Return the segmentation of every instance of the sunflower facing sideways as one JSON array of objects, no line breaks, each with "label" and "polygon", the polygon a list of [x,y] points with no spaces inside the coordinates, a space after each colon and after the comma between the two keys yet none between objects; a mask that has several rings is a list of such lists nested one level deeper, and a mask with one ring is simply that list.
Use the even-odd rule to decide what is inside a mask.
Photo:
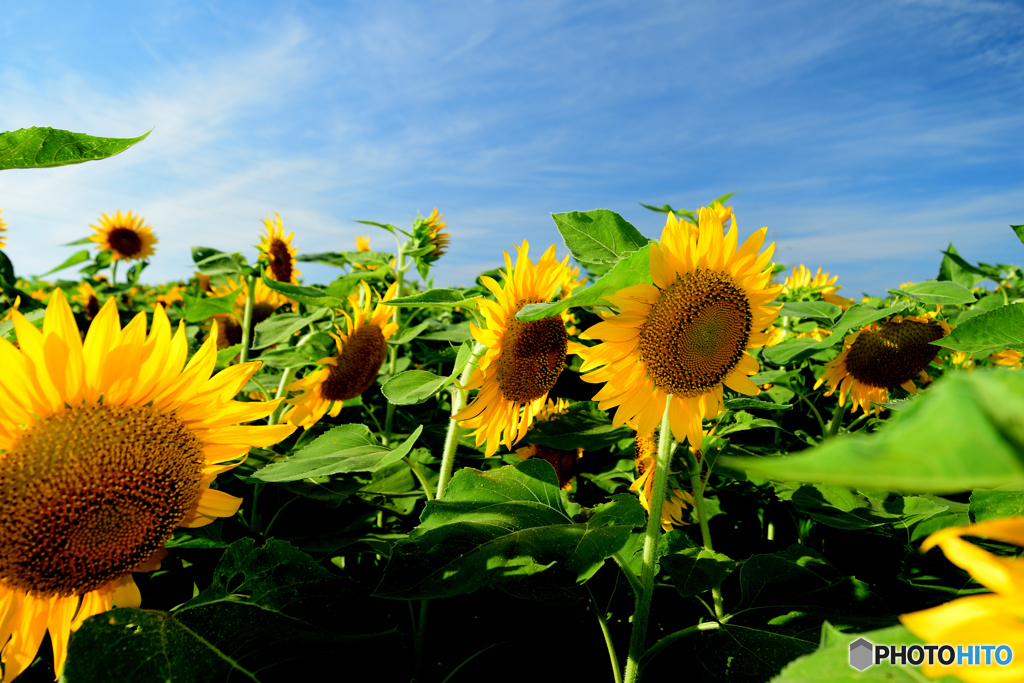
[{"label": "sunflower facing sideways", "polygon": [[[209,297],[223,297],[234,291],[238,292],[234,304],[234,314],[215,314],[212,319],[218,328],[218,344],[221,350],[242,342],[242,325],[247,297],[244,281],[240,283],[227,276],[223,285],[210,285]],[[278,309],[287,304],[290,300],[266,286],[261,279],[256,279],[255,296],[251,320],[250,339],[252,339],[253,330],[257,324],[266,320]]]},{"label": "sunflower facing sideways", "polygon": [[152,232],[152,227],[145,225],[143,216],[136,216],[130,211],[124,216],[119,209],[113,217],[101,213],[100,226],[90,225],[98,233],[88,238],[97,244],[97,249],[111,252],[111,261],[126,260],[142,260],[154,254],[153,245],[158,241]]},{"label": "sunflower facing sideways", "polygon": [[585,331],[580,338],[601,340],[600,344],[578,351],[583,358],[584,381],[606,384],[594,397],[602,411],[618,405],[612,422],[616,425],[627,424],[642,434],[651,434],[659,424],[668,402],[668,413],[672,433],[681,444],[685,440],[698,449],[702,442],[702,420],[714,418],[723,408],[723,385],[741,394],[756,395],[760,391],[749,379],[760,367],[745,349],[762,347],[769,337],[765,331],[776,318],[778,309],[765,305],[773,300],[781,287],[770,285],[772,245],[759,254],[767,229],[755,231],[737,250],[738,239],[735,216],[727,234],[723,234],[721,206],[700,208],[697,227],[678,220],[670,213],[659,244],[650,244],[650,272],[655,285],[632,285],[604,298],[621,311]]},{"label": "sunflower facing sideways", "polygon": [[198,527],[235,513],[242,500],[210,487],[216,475],[237,465],[253,446],[274,445],[295,429],[289,425],[237,426],[270,415],[278,402],[246,403],[231,400],[258,368],[260,363],[239,364],[210,377],[217,358],[215,339],[208,340],[186,365],[188,343],[183,322],[174,334],[164,310],[156,306],[148,336],[145,313],[140,313],[122,330],[114,301],[109,299],[95,318],[83,343],[63,291],[55,288],[40,332],[17,311],[12,315],[20,349],[0,338],[0,358],[5,370],[0,379],[0,640],[3,646],[4,682],[13,681],[33,660],[48,630],[58,676],[66,658],[69,635],[88,618],[117,606],[138,607],[141,599],[131,572],[156,570],[166,552],[164,545],[176,527]]},{"label": "sunflower facing sideways", "polygon": [[826,397],[839,390],[839,406],[844,405],[848,393],[852,399],[851,410],[862,409],[866,415],[871,410],[877,415],[883,408],[875,404],[887,402],[889,391],[900,387],[911,393],[919,393],[913,380],[936,358],[940,348],[930,343],[948,335],[952,328],[942,320],[935,320],[933,312],[924,316],[894,316],[881,323],[870,323],[858,331],[845,337],[842,351],[835,359],[826,364],[826,369],[814,385],[814,389],[827,382],[829,386]]},{"label": "sunflower facing sideways", "polygon": [[387,341],[398,328],[398,324],[390,321],[395,309],[383,303],[395,298],[398,283],[392,284],[375,308],[371,310],[371,290],[365,282],[360,282],[364,292],[364,308],[355,307],[352,317],[343,311],[347,324],[347,331],[343,332],[340,327],[335,327],[337,334],[331,334],[337,344],[337,352],[333,355],[319,360],[320,368],[286,387],[290,391],[302,391],[301,395],[286,401],[293,406],[284,417],[290,424],[310,428],[326,414],[336,418],[342,408],[344,401],[360,396],[372,385],[387,355]]},{"label": "sunflower facing sideways", "polygon": [[525,435],[536,415],[544,408],[548,395],[562,371],[568,349],[567,312],[534,321],[520,321],[514,316],[527,304],[548,302],[556,298],[567,280],[568,256],[561,263],[555,259],[555,245],[551,246],[534,266],[528,256],[529,243],[524,240],[513,268],[509,253],[505,252],[504,288],[489,276],[480,279],[497,300],[476,299],[487,326],[484,330],[471,323],[472,336],[486,349],[465,388],[480,389],[474,400],[454,417],[465,427],[473,429],[477,447],[486,442],[485,453],[489,458],[502,443],[509,449]]},{"label": "sunflower facing sideways", "polygon": [[297,248],[292,245],[294,231],[285,235],[281,217],[275,213],[275,220],[264,218],[263,223],[267,229],[267,234],[261,237],[261,242],[258,246],[261,253],[260,259],[266,259],[269,263],[267,270],[268,277],[276,281],[294,285],[298,284],[297,276],[302,274],[295,268],[296,262]]}]

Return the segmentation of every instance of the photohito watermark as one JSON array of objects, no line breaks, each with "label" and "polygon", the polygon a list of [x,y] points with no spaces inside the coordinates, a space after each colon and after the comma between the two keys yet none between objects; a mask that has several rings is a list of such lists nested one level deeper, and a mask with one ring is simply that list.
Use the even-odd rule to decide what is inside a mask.
[{"label": "photohito watermark", "polygon": [[876,645],[863,638],[859,638],[849,644],[849,665],[860,671],[887,661],[891,665],[920,665],[924,663],[944,665],[974,666],[1009,665],[1013,659],[1012,647],[1004,644],[1000,645]]}]

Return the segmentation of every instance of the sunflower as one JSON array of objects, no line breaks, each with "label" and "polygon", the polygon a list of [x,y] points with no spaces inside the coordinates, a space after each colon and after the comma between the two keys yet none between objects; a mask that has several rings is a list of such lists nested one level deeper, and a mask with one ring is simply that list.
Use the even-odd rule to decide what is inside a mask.
[{"label": "sunflower", "polygon": [[437,260],[445,253],[449,243],[450,235],[440,231],[446,227],[446,223],[436,207],[427,218],[419,217],[413,229],[413,236],[423,246],[432,246],[433,250],[421,258],[425,263],[431,263]]},{"label": "sunflower", "polygon": [[971,371],[975,368],[976,362],[972,354],[966,353],[962,351],[954,351],[949,355],[948,359],[951,366],[957,368],[967,371]]},{"label": "sunflower", "polygon": [[994,353],[988,356],[987,361],[995,365],[1012,369],[1020,369],[1022,366],[1022,354],[1018,351],[1009,349]]},{"label": "sunflower", "polygon": [[[572,488],[571,483],[578,471],[578,462],[583,453],[583,448],[569,449],[556,449],[537,444],[530,443],[525,446],[516,449],[513,454],[522,460],[537,457],[546,461],[553,466],[557,474],[560,488],[568,491]],[[545,422],[557,420],[561,415],[565,415],[569,409],[569,403],[564,399],[557,399],[553,401],[549,400],[533,420],[536,422]]]},{"label": "sunflower", "polygon": [[878,404],[888,401],[888,392],[900,387],[911,393],[918,393],[914,380],[937,356],[940,347],[930,344],[948,334],[952,328],[944,321],[934,320],[934,312],[923,316],[894,316],[883,323],[870,323],[858,331],[845,337],[843,348],[839,355],[825,366],[825,371],[814,385],[815,389],[827,382],[830,386],[825,396],[830,396],[838,389],[840,406],[844,406],[847,394],[851,395],[853,412],[859,407],[867,414],[870,409],[877,415],[882,409]]},{"label": "sunflower", "polygon": [[[356,248],[357,252],[367,252],[371,250],[369,238],[368,236],[356,236]],[[375,270],[379,268],[379,265],[366,265],[352,262],[352,266],[354,270]]]},{"label": "sunflower", "polygon": [[295,429],[290,426],[235,426],[270,415],[278,403],[240,403],[231,399],[259,367],[258,362],[236,366],[210,377],[216,358],[216,343],[209,339],[186,365],[188,343],[183,322],[173,335],[165,312],[157,307],[148,336],[145,313],[140,313],[122,331],[114,301],[109,299],[92,323],[84,343],[62,290],[55,288],[40,332],[18,312],[13,315],[20,349],[0,338],[0,355],[5,372],[0,379],[0,627],[6,681],[12,680],[33,661],[44,635],[49,631],[57,674],[63,667],[70,632],[89,617],[118,606],[139,607],[141,597],[130,573],[155,570],[165,553],[164,544],[177,526],[196,527],[235,513],[242,500],[210,487],[217,474],[236,466],[252,447],[275,444]]},{"label": "sunflower", "polygon": [[130,211],[124,216],[119,209],[113,217],[101,213],[100,226],[89,225],[98,232],[88,239],[97,243],[97,249],[110,251],[112,261],[123,260],[142,260],[154,254],[153,245],[159,240],[153,235],[151,227],[144,225],[144,217],[135,215]]},{"label": "sunflower", "polygon": [[[4,248],[7,244],[6,239],[2,234],[7,232],[6,226],[6,222],[0,216],[0,249]],[[0,213],[2,213],[1,209]]]},{"label": "sunflower", "polygon": [[71,299],[81,306],[81,310],[85,317],[90,320],[94,319],[100,310],[100,306],[98,296],[92,286],[87,281],[82,281],[77,286],[77,294]]},{"label": "sunflower", "polygon": [[[653,498],[654,474],[656,467],[656,440],[653,434],[646,436],[637,435],[635,439],[635,456],[634,460],[638,475],[629,490],[640,491],[640,502],[649,515],[651,502]],[[664,501],[661,514],[661,524],[663,531],[668,532],[674,528],[689,525],[683,518],[683,513],[694,505],[693,495],[689,492],[673,487]]]},{"label": "sunflower", "polygon": [[302,274],[295,268],[297,249],[291,244],[294,232],[285,235],[282,220],[279,215],[275,213],[276,222],[268,217],[262,220],[267,229],[267,234],[261,237],[261,242],[258,246],[261,253],[260,259],[265,258],[269,261],[267,272],[269,277],[275,281],[294,285],[298,284],[297,276]]},{"label": "sunflower", "polygon": [[650,244],[650,269],[654,285],[642,284],[629,286],[605,298],[622,311],[587,329],[580,339],[600,339],[603,343],[577,351],[585,358],[582,367],[584,381],[606,384],[594,397],[602,410],[618,406],[613,419],[615,425],[627,424],[642,434],[653,433],[667,406],[671,428],[676,440],[700,447],[702,419],[711,419],[723,410],[722,385],[749,396],[760,392],[747,376],[758,373],[759,365],[745,350],[760,347],[770,338],[765,331],[776,318],[778,309],[766,306],[781,288],[770,285],[772,245],[759,254],[767,229],[754,232],[737,251],[736,217],[727,234],[723,235],[720,207],[703,208],[698,212],[699,228],[678,220],[670,213],[659,244]]},{"label": "sunflower", "polygon": [[482,276],[480,281],[496,296],[496,301],[476,299],[487,326],[484,330],[471,323],[472,335],[486,350],[464,389],[480,389],[472,402],[453,417],[472,430],[478,447],[486,441],[485,454],[490,457],[502,443],[509,449],[524,436],[538,413],[544,408],[548,395],[562,371],[568,349],[567,316],[566,312],[534,321],[519,321],[515,316],[524,305],[551,301],[559,292],[566,277],[568,256],[561,263],[555,259],[555,245],[551,246],[534,266],[528,257],[529,243],[524,241],[518,252],[515,268],[505,251],[504,287],[500,286],[493,278]]},{"label": "sunflower", "polygon": [[834,294],[843,287],[834,285],[839,276],[830,276],[828,272],[822,274],[822,267],[818,268],[816,273],[812,276],[810,270],[802,264],[794,268],[792,275],[785,278],[780,298],[785,299],[787,294],[798,296],[819,294],[823,301],[836,305],[845,310],[853,304],[853,300]]},{"label": "sunflower", "polygon": [[1016,516],[960,527],[949,527],[931,534],[921,545],[922,553],[938,545],[948,560],[970,573],[973,578],[994,592],[967,596],[926,610],[900,615],[900,620],[912,633],[929,643],[947,644],[956,649],[998,644],[1009,646],[1010,653],[995,651],[996,663],[1003,659],[1013,659],[998,665],[993,662],[971,665],[957,660],[949,665],[923,663],[922,670],[927,677],[954,676],[969,683],[1022,680],[1024,676],[1024,660],[1011,656],[1024,650],[1024,570],[1019,558],[995,555],[965,540],[964,535],[1024,546],[1024,519]]},{"label": "sunflower", "polygon": [[182,289],[177,283],[172,288],[165,293],[156,296],[156,303],[166,308],[177,302],[183,302]]},{"label": "sunflower", "polygon": [[336,418],[345,401],[361,395],[372,385],[387,355],[387,341],[398,328],[398,324],[390,321],[394,309],[384,303],[396,297],[397,283],[393,283],[371,312],[371,290],[365,282],[361,282],[364,292],[364,308],[355,307],[352,317],[343,312],[347,323],[347,333],[335,326],[336,334],[332,334],[337,344],[335,355],[320,359],[318,363],[323,366],[286,387],[289,391],[302,391],[301,395],[287,401],[293,406],[285,416],[289,424],[310,428],[326,414]]},{"label": "sunflower", "polygon": [[[218,346],[222,349],[242,342],[242,322],[246,305],[247,293],[244,285],[227,276],[225,284],[210,286],[209,296],[214,297],[226,296],[234,291],[238,291],[234,304],[234,314],[217,314],[212,317],[218,329]],[[287,304],[290,300],[266,286],[261,280],[256,279],[255,296],[251,321],[250,336],[251,340],[253,330],[257,324],[266,320],[278,309]]]}]

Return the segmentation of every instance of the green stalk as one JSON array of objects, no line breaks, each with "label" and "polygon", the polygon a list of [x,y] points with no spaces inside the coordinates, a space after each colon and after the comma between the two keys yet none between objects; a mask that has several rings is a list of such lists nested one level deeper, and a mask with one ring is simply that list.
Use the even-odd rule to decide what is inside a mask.
[{"label": "green stalk", "polygon": [[462,388],[470,379],[479,359],[485,351],[486,347],[476,342],[473,353],[462,372],[457,385],[450,386],[452,410],[445,440],[440,473],[437,488],[436,499],[441,500],[452,475],[455,453],[457,449],[460,426],[458,421],[453,417],[465,407],[467,391]]},{"label": "green stalk", "polygon": [[644,653],[640,663],[641,670],[663,649],[673,642],[694,633],[701,631],[716,630],[720,628],[719,622],[704,622],[675,632],[663,637]]},{"label": "green stalk", "polygon": [[661,534],[661,516],[671,460],[671,447],[673,439],[669,421],[669,407],[672,396],[668,395],[660,429],[652,495],[643,551],[643,561],[641,573],[641,589],[636,598],[631,637],[624,679],[626,683],[635,683],[639,676],[639,663],[645,648],[647,624],[655,584],[654,571],[657,558],[657,549]]},{"label": "green stalk", "polygon": [[419,466],[418,464],[413,461],[408,457],[403,457],[403,461],[407,464],[420,483],[424,491],[427,502],[434,500],[434,496],[425,474]]},{"label": "green stalk", "polygon": [[242,347],[240,355],[240,363],[244,363],[248,362],[249,355],[250,337],[250,328],[252,321],[252,317],[255,300],[256,280],[256,275],[250,275],[246,277],[247,289],[247,294],[242,327],[242,339],[241,343]]},{"label": "green stalk", "polygon": [[[399,243],[397,249],[395,273],[396,289],[395,298],[401,297],[404,276],[405,262],[404,244]],[[382,439],[384,445],[388,445],[391,435],[396,405],[389,401],[387,404],[384,431]],[[389,376],[394,376],[397,367],[398,349],[397,345],[391,345],[389,351]],[[395,305],[393,315],[393,322],[400,325],[399,314],[401,308]]]},{"label": "green stalk", "polygon": [[845,407],[837,401],[826,437],[831,437],[837,434],[842,421],[842,417]]},{"label": "green stalk", "polygon": [[[291,381],[295,373],[295,368],[286,368],[282,374],[274,400],[279,399],[284,395],[285,388]],[[285,405],[286,404],[282,401],[268,418],[268,425],[276,425],[279,421]]]},{"label": "green stalk", "polygon": [[[701,477],[701,466],[691,451],[686,449],[690,475],[691,489],[694,500],[694,506],[697,511],[703,546],[709,551],[714,552],[708,524],[703,493],[703,483]],[[724,616],[723,600],[720,587],[714,587],[712,591],[715,616],[720,622]]]},{"label": "green stalk", "polygon": [[111,280],[110,284],[112,288],[116,283],[116,277],[118,264],[118,260],[112,260],[111,265]]},{"label": "green stalk", "polygon": [[618,659],[613,640],[611,636],[609,628],[598,604],[589,586],[587,586],[592,608],[597,618],[605,640],[614,677],[615,683],[622,683],[622,676],[620,671]]}]

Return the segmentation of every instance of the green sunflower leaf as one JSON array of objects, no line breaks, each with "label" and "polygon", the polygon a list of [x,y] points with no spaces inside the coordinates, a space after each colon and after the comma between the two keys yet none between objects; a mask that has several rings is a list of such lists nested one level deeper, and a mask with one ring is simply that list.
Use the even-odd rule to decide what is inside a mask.
[{"label": "green sunflower leaf", "polygon": [[614,426],[608,413],[597,408],[596,403],[589,401],[571,404],[566,412],[547,421],[535,422],[523,443],[531,443],[556,449],[573,450],[580,447],[587,451],[594,451],[606,448],[632,435],[632,430],[624,425]]},{"label": "green sunflower leaf", "polygon": [[971,303],[977,300],[969,288],[957,282],[931,280],[912,285],[900,290],[887,290],[891,293],[908,297],[920,302],[927,304],[954,305]]},{"label": "green sunflower leaf", "polygon": [[936,279],[940,281],[952,281],[969,288],[973,286],[975,281],[974,273],[970,270],[960,265],[953,257],[954,255],[959,259],[959,255],[951,241],[941,261],[939,273]]},{"label": "green sunflower leaf", "polygon": [[199,296],[193,296],[187,292],[183,293],[185,316],[186,322],[201,322],[219,314],[233,314],[238,291],[233,291],[219,297]]},{"label": "green sunflower leaf", "polygon": [[604,208],[585,212],[572,212],[552,214],[553,219],[562,238],[575,260],[585,267],[596,265],[609,265],[647,245],[650,240],[642,235],[637,229],[616,213]]},{"label": "green sunflower leaf", "polygon": [[1017,236],[1020,241],[1024,244],[1024,225],[1010,225],[1011,228]]},{"label": "green sunflower leaf", "polygon": [[196,267],[202,274],[209,275],[227,274],[242,277],[249,265],[247,259],[239,253],[226,253],[207,247],[192,247],[192,256]]},{"label": "green sunflower leaf", "polygon": [[968,353],[981,354],[987,351],[1006,349],[1024,350],[1024,302],[1000,307],[969,319],[957,325],[950,334],[931,343],[938,346]]},{"label": "green sunflower leaf", "polygon": [[265,365],[281,369],[296,368],[316,364],[318,360],[324,356],[323,350],[308,344],[302,346],[288,347],[261,352],[259,358]]},{"label": "green sunflower leaf", "polygon": [[721,457],[718,466],[746,472],[775,481],[792,481],[909,493],[945,493],[1010,485],[1024,485],[1024,422],[1019,418],[1024,412],[1024,376],[1017,372],[1002,370],[977,370],[971,373],[949,373],[935,382],[924,395],[891,417],[883,428],[871,435],[851,434],[829,439],[818,446],[790,456],[757,458]]},{"label": "green sunflower leaf", "polygon": [[623,493],[585,513],[567,504],[552,465],[537,458],[485,472],[465,467],[454,475],[443,499],[427,502],[419,526],[411,531],[407,540],[396,543],[382,580],[375,592],[377,596],[398,599],[436,598],[468,593],[484,587],[501,587],[517,594],[562,591],[590,578],[608,558],[624,546],[634,528],[645,524],[645,513],[636,498]]},{"label": "green sunflower leaf", "polygon": [[717,587],[730,575],[737,566],[735,561],[725,555],[700,546],[683,534],[677,534],[675,543],[685,546],[660,557],[660,578],[667,578],[676,588],[682,597],[693,597]]},{"label": "green sunflower leaf", "polygon": [[88,249],[84,249],[77,252],[71,256],[63,263],[43,274],[45,276],[59,271],[89,260],[90,260],[90,252]]},{"label": "green sunflower leaf", "polygon": [[347,472],[372,472],[398,461],[408,454],[424,429],[421,424],[407,439],[394,448],[382,445],[365,424],[348,424],[335,427],[282,462],[269,465],[256,472],[253,477],[268,482],[287,482]]},{"label": "green sunflower leaf", "polygon": [[749,398],[724,399],[724,407],[728,410],[739,410],[754,409],[775,411],[792,409],[792,404],[780,404],[770,401],[765,401]]},{"label": "green sunflower leaf", "polygon": [[382,391],[389,402],[395,405],[415,405],[424,402],[446,387],[454,380],[450,377],[443,377],[427,371],[419,370],[411,370],[397,374],[389,379],[382,387]]},{"label": "green sunflower leaf", "polygon": [[779,500],[791,501],[796,508],[818,522],[837,528],[850,530],[892,526],[905,528],[946,511],[948,507],[937,502],[934,497],[916,496],[906,496],[877,490],[855,490],[845,487],[780,482],[773,485]]},{"label": "green sunflower leaf", "polygon": [[842,310],[839,306],[826,302],[811,301],[813,302],[788,302],[784,303],[779,312],[779,316],[786,316],[800,318],[808,318],[821,321],[830,325],[834,324],[837,318],[842,314]]},{"label": "green sunflower leaf", "polygon": [[977,489],[972,492],[970,499],[970,515],[975,523],[1009,517],[1019,517],[1024,516],[1024,486],[1013,485],[990,489]]},{"label": "green sunflower leaf", "polygon": [[105,138],[46,127],[30,127],[0,134],[0,169],[53,167],[80,163],[107,158],[120,153],[147,137],[149,132],[135,138]]},{"label": "green sunflower leaf", "polygon": [[273,291],[312,307],[322,307],[340,308],[344,305],[344,301],[329,295],[323,290],[313,287],[308,287],[279,282],[269,278],[265,270],[261,274],[262,283]]},{"label": "green sunflower leaf", "polygon": [[0,251],[0,286],[13,288],[17,280],[15,273],[13,264],[5,252]]},{"label": "green sunflower leaf", "polygon": [[440,308],[454,307],[471,308],[477,307],[475,300],[466,298],[460,290],[452,288],[438,288],[414,295],[395,298],[384,303],[391,306],[404,307]]},{"label": "green sunflower leaf", "polygon": [[650,274],[649,263],[649,244],[618,261],[611,270],[589,287],[578,291],[572,296],[561,301],[537,304],[530,304],[523,307],[515,317],[520,320],[536,320],[557,314],[571,307],[587,307],[596,305],[604,296],[613,294],[626,287],[638,284],[653,284]]},{"label": "green sunflower leaf", "polygon": [[308,315],[280,313],[272,316],[256,325],[254,329],[254,339],[251,348],[260,349],[289,340],[295,333],[319,320],[328,313],[328,308],[320,308]]}]

